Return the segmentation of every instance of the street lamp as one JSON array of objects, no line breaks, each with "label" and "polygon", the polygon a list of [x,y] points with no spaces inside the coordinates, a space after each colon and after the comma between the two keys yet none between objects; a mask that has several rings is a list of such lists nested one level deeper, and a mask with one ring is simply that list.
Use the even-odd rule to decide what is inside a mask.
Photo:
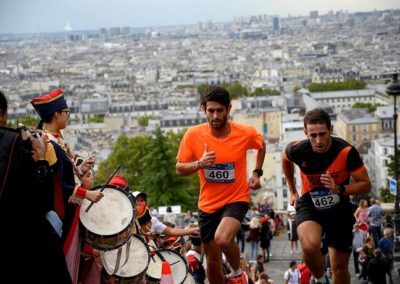
[{"label": "street lamp", "polygon": [[[394,100],[394,112],[393,116],[394,122],[394,178],[398,184],[399,180],[398,173],[398,156],[397,133],[397,114],[396,101],[396,97],[400,95],[400,83],[398,80],[398,73],[392,74],[392,80],[386,89],[386,93],[390,96],[393,96]],[[394,247],[395,252],[400,252],[400,213],[399,202],[400,198],[399,187],[397,184],[397,189],[395,201],[395,205],[393,219],[394,228],[395,232]]]}]

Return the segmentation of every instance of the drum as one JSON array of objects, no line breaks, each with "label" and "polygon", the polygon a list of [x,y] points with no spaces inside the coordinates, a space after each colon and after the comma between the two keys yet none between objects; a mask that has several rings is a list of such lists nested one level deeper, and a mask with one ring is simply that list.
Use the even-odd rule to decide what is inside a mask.
[{"label": "drum", "polygon": [[[80,212],[80,223],[84,226],[83,235],[83,239],[93,247],[99,250],[112,250],[124,244],[129,238],[131,234],[136,233],[134,207],[135,199],[131,193],[117,186],[107,185],[103,191],[104,197],[97,203],[93,204],[89,211],[85,213],[85,209],[92,203],[87,199],[83,199]],[[98,185],[91,190],[100,190],[103,185]]]},{"label": "drum", "polygon": [[[154,255],[150,257],[150,260],[149,265],[146,272],[147,284],[156,284],[160,283],[161,279],[162,267],[162,259],[155,252]],[[153,254],[152,252],[149,254]]]},{"label": "drum", "polygon": [[172,250],[166,249],[162,249],[158,251],[164,258],[166,260],[169,262],[171,269],[172,276],[174,281],[174,284],[182,284],[185,279],[188,272],[187,264],[185,259],[178,253]]},{"label": "drum", "polygon": [[194,276],[193,275],[190,271],[187,274],[187,275],[183,283],[184,284],[195,284],[197,283]]},{"label": "drum", "polygon": [[117,249],[106,251],[102,251],[100,254],[104,268],[108,275],[112,275],[112,278],[117,278],[117,283],[132,284],[140,283],[144,277],[149,264],[150,258],[149,249],[147,243],[138,235],[136,234],[131,236],[129,240],[123,245]]}]

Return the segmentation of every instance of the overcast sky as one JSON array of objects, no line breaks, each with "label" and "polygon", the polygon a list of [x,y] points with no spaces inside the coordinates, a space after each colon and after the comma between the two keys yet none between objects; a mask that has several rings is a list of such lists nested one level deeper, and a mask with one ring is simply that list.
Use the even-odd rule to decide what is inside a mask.
[{"label": "overcast sky", "polygon": [[289,13],[293,16],[308,15],[310,10],[318,10],[321,15],[329,11],[348,10],[349,12],[391,9],[400,9],[400,0],[0,0],[0,33],[47,32],[63,31],[65,25],[69,22],[73,30],[98,29],[102,27],[125,26],[138,27],[185,24],[194,24],[202,21],[211,20],[215,22],[226,21],[231,21],[234,17],[264,14],[287,17]]}]

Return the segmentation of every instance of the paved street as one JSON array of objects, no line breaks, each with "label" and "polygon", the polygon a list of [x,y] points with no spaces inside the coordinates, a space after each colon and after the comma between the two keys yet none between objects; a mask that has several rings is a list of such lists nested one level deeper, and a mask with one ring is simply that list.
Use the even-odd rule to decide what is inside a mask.
[{"label": "paved street", "polygon": [[[270,257],[270,262],[266,263],[264,267],[265,267],[267,273],[274,281],[274,283],[283,283],[283,276],[285,271],[288,270],[290,261],[295,260],[299,263],[301,262],[301,253],[290,255],[290,244],[285,233],[280,237],[274,237],[271,243],[271,249],[272,257]],[[363,282],[357,278],[354,269],[353,260],[351,257],[349,266],[351,275],[351,283],[358,284]],[[249,251],[250,247],[249,243],[246,243],[245,252],[246,256],[249,257],[250,253]],[[398,275],[394,282],[395,283],[400,283],[400,278]],[[399,265],[397,262],[397,268]],[[262,251],[260,249],[259,253]]]},{"label": "paved street", "polygon": [[[300,252],[296,254],[290,255],[290,244],[285,233],[281,237],[274,237],[271,243],[271,249],[272,257],[270,257],[270,262],[266,263],[264,266],[268,275],[273,279],[275,284],[279,283],[283,283],[283,276],[285,271],[288,270],[290,261],[295,260],[299,263],[301,262],[301,256]],[[351,284],[362,284],[363,282],[357,278],[354,269],[353,260],[351,257],[349,266],[351,275]],[[245,253],[247,258],[251,257],[250,256],[250,244],[246,242],[245,247]],[[397,276],[394,280],[395,284],[400,284],[400,278],[397,274]],[[397,267],[400,267],[399,263],[396,263]],[[261,248],[258,252],[261,253]]]}]

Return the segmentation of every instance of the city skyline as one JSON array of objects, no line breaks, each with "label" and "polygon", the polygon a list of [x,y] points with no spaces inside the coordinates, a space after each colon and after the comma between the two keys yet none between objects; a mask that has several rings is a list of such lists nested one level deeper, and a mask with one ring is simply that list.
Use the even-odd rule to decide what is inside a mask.
[{"label": "city skyline", "polygon": [[143,27],[196,24],[205,21],[222,22],[231,21],[236,17],[245,17],[257,15],[264,15],[286,17],[290,14],[292,16],[307,16],[310,11],[317,10],[321,15],[331,11],[337,11],[341,10],[351,12],[396,9],[400,9],[400,2],[396,0],[374,0],[370,1],[352,0],[283,0],[279,1],[253,0],[234,0],[230,1],[218,0],[205,0],[201,1],[187,0],[171,0],[167,1],[157,0],[140,1],[132,0],[118,0],[114,1],[106,0],[60,0],[56,1],[48,0],[35,0],[31,1],[15,0],[4,0],[0,5],[0,34],[7,33],[26,33],[59,32],[66,30],[94,30],[104,27]]}]

